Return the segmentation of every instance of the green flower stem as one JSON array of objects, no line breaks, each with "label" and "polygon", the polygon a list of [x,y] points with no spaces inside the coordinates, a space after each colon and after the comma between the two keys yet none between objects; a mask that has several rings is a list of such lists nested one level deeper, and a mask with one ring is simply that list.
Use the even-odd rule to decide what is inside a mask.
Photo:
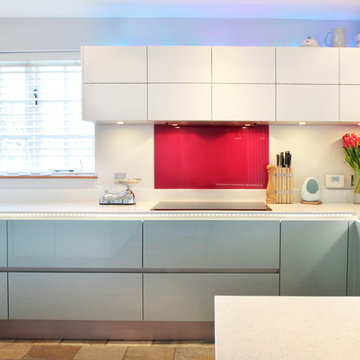
[{"label": "green flower stem", "polygon": [[360,172],[359,170],[355,170],[354,173],[354,182],[353,187],[354,193],[360,193]]}]

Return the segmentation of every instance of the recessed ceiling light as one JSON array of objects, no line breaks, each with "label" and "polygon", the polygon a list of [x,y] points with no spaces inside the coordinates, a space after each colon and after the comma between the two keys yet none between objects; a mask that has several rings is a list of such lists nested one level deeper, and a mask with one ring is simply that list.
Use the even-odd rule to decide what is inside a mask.
[{"label": "recessed ceiling light", "polygon": [[356,124],[360,126],[360,123]]},{"label": "recessed ceiling light", "polygon": [[244,124],[244,126],[248,127],[252,125],[250,124],[246,123],[248,124]]},{"label": "recessed ceiling light", "polygon": [[298,122],[298,125],[306,125],[306,122],[305,121],[302,121]]},{"label": "recessed ceiling light", "polygon": [[177,127],[179,125],[177,124],[171,124],[172,126]]},{"label": "recessed ceiling light", "polygon": [[117,121],[116,124],[123,125],[124,123],[124,121]]},{"label": "recessed ceiling light", "polygon": [[175,126],[176,129],[180,129],[180,126]]}]

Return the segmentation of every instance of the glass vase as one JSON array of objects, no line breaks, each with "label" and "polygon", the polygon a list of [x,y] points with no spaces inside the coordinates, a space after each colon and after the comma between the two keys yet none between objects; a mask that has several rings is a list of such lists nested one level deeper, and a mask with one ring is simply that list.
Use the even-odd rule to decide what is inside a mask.
[{"label": "glass vase", "polygon": [[360,204],[360,170],[358,170],[354,171],[353,189],[354,193],[353,202],[356,204]]}]

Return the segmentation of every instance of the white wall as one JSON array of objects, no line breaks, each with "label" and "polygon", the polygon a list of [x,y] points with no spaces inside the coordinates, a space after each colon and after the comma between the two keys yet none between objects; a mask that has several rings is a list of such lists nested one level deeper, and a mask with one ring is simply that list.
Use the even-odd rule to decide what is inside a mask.
[{"label": "white wall", "polygon": [[[79,50],[81,45],[242,45],[265,46],[298,46],[301,41],[308,36],[312,36],[322,44],[326,34],[331,28],[341,26],[345,28],[348,46],[354,45],[356,34],[360,28],[360,21],[276,20],[204,19],[149,19],[17,19],[0,19],[0,51],[59,50]],[[125,126],[107,125],[98,125],[96,129],[96,166],[99,180],[0,180],[0,198],[9,196],[11,188],[18,198],[27,198],[26,191],[18,189],[32,189],[32,199],[37,196],[33,189],[54,189],[65,198],[65,189],[70,194],[67,198],[77,197],[86,198],[87,194],[101,192],[101,187],[112,185],[113,172],[125,172],[132,177],[140,177],[144,179],[136,188],[141,197],[145,198],[145,192],[153,187],[153,127],[148,125]],[[313,125],[302,127],[295,125],[271,125],[270,130],[270,153],[272,159],[277,152],[289,150],[294,154],[295,188],[299,189],[302,182],[308,176],[318,177],[322,185],[326,173],[345,173],[348,180],[352,170],[344,162],[339,140],[346,131],[356,131],[357,127]],[[233,199],[233,194],[241,194],[241,198],[256,197],[263,199],[264,191],[256,192],[248,190],[244,192],[226,190],[224,191],[196,191],[196,196],[202,198],[228,196]],[[155,198],[184,197],[184,191],[156,191]],[[186,196],[193,197],[195,193],[188,191]],[[54,200],[50,195],[48,199]]]}]

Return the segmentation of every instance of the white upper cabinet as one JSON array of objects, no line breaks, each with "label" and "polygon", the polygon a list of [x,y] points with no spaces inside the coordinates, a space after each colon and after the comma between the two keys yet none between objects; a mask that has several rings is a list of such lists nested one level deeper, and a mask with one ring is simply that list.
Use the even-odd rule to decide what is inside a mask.
[{"label": "white upper cabinet", "polygon": [[147,89],[146,84],[83,84],[83,119],[100,123],[109,123],[119,121],[137,121],[141,122],[147,119]]},{"label": "white upper cabinet", "polygon": [[211,84],[148,84],[148,116],[149,120],[158,121],[211,121]]},{"label": "white upper cabinet", "polygon": [[360,48],[340,48],[340,84],[353,84],[360,85]]},{"label": "white upper cabinet", "polygon": [[301,121],[310,122],[334,122],[338,121],[339,111],[339,91],[338,86],[330,85],[277,85],[277,121],[297,122]]},{"label": "white upper cabinet", "polygon": [[226,46],[212,47],[212,56],[213,82],[218,83],[266,83],[275,84],[275,48],[267,47],[248,47]]},{"label": "white upper cabinet", "polygon": [[276,49],[276,69],[277,83],[286,84],[339,84],[339,53],[337,48],[308,48],[304,47],[300,48],[281,47]]},{"label": "white upper cabinet", "polygon": [[148,49],[148,82],[163,83],[211,83],[211,47],[203,46],[150,46]]},{"label": "white upper cabinet", "polygon": [[213,84],[213,121],[275,121],[275,85],[267,84]]},{"label": "white upper cabinet", "polygon": [[146,47],[128,46],[91,46],[82,48],[83,82],[86,83],[140,83],[145,83],[147,81],[146,72]]},{"label": "white upper cabinet", "polygon": [[356,123],[360,122],[360,107],[358,102],[360,98],[360,85],[340,85],[340,121],[347,122],[356,122]]}]

